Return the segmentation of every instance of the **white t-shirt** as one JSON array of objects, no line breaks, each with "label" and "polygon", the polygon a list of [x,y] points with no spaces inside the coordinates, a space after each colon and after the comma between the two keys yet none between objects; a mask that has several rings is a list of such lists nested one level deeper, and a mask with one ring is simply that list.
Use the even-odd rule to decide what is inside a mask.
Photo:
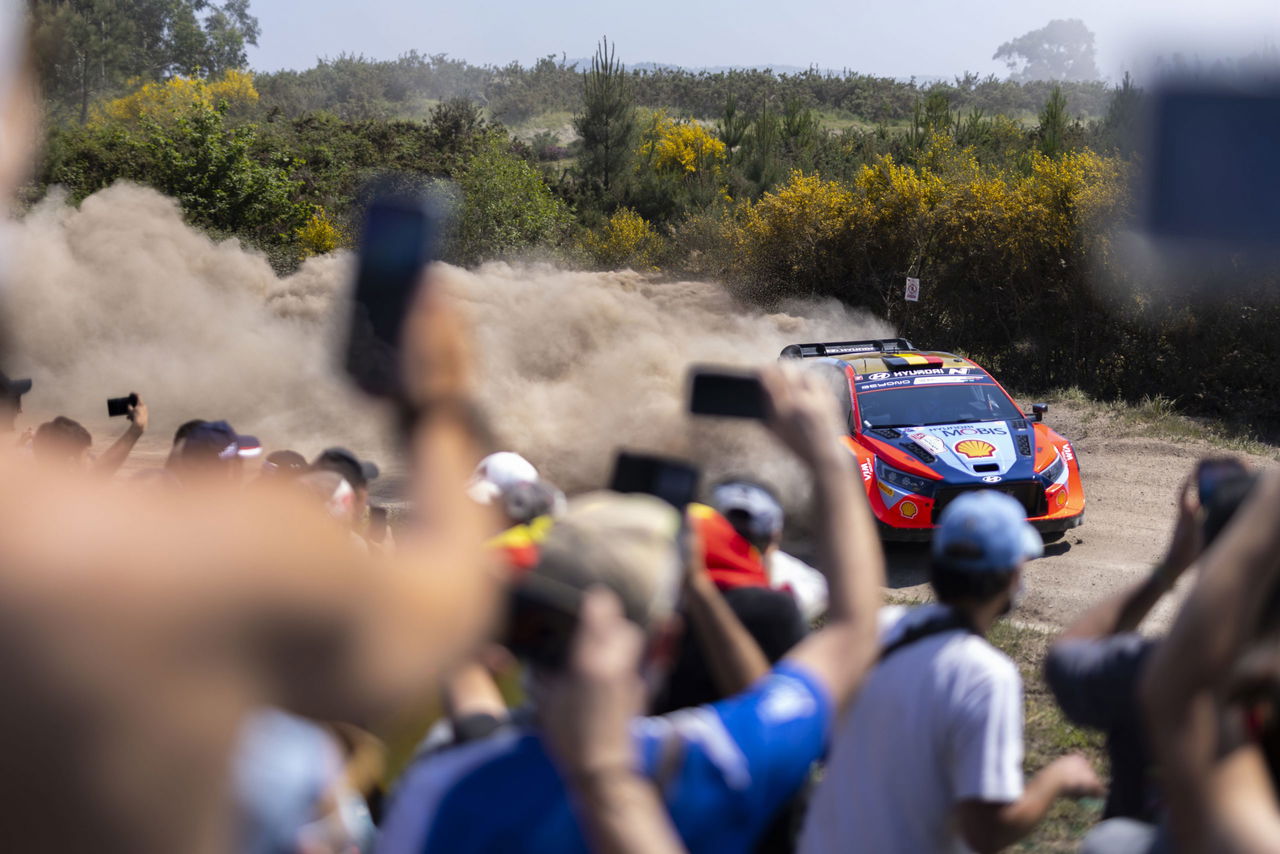
[{"label": "white t-shirt", "polygon": [[829,594],[826,579],[818,570],[789,554],[776,549],[768,553],[767,568],[771,588],[789,591],[806,621],[811,623],[827,611]]},{"label": "white t-shirt", "polygon": [[[813,796],[800,841],[800,854],[823,854],[834,851],[915,854],[968,851],[954,823],[954,807],[966,799],[1009,804],[1022,796],[1023,723],[1021,679],[1013,662],[982,638],[958,629],[925,637],[898,650],[875,668],[855,701],[838,723],[824,777]],[[907,627],[945,612],[939,605],[928,605],[909,610],[897,606],[881,610],[881,642],[891,644]]]}]

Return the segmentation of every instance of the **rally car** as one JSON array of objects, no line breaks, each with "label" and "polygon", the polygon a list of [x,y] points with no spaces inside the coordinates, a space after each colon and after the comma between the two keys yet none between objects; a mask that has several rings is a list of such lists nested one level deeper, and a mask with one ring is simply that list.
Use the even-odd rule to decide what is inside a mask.
[{"label": "rally car", "polygon": [[1086,503],[1078,463],[1072,444],[1042,422],[1048,404],[1037,404],[1026,415],[989,373],[970,360],[945,352],[919,350],[902,338],[892,339],[789,345],[781,357],[815,360],[831,379],[848,418],[849,434],[843,439],[855,455],[870,502],[886,539],[928,539],[943,509],[958,496],[970,490],[991,489],[1009,494],[1022,504],[1032,525],[1049,540],[1082,523]]}]

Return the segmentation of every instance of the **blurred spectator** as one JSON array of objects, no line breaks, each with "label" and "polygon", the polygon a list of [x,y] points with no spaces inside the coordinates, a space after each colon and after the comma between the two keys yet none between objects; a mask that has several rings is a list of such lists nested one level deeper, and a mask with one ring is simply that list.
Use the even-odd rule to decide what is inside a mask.
[{"label": "blurred spectator", "polygon": [[44,423],[36,430],[32,444],[33,455],[38,462],[64,468],[90,470],[102,475],[112,475],[125,463],[133,449],[148,427],[149,415],[147,404],[135,393],[133,397],[137,402],[129,404],[126,415],[130,423],[121,437],[97,459],[92,456],[92,436],[81,424],[64,416],[58,416],[52,421]]},{"label": "blurred spectator", "polygon": [[1280,835],[1280,801],[1277,794],[1280,736],[1277,713],[1280,690],[1280,605],[1280,514],[1280,476],[1273,471],[1263,477],[1220,537],[1201,559],[1199,579],[1185,600],[1171,631],[1153,653],[1142,677],[1141,695],[1172,833],[1172,848],[1181,854],[1217,853],[1249,854],[1275,851]]},{"label": "blurred spectator", "polygon": [[354,492],[354,501],[357,514],[361,521],[368,505],[370,484],[380,476],[380,469],[374,462],[361,460],[350,450],[340,447],[333,447],[322,452],[311,464],[311,470],[317,472],[333,472],[344,478]]},{"label": "blurred spectator", "polygon": [[[1045,678],[1066,716],[1076,724],[1105,732],[1112,780],[1103,819],[1122,817],[1148,823],[1158,820],[1161,801],[1152,781],[1155,773],[1149,755],[1147,730],[1138,704],[1138,686],[1142,673],[1159,641],[1136,632],[1140,623],[1194,562],[1232,517],[1253,486],[1254,476],[1243,474],[1221,484],[1204,509],[1196,498],[1194,475],[1183,484],[1179,497],[1177,522],[1166,555],[1145,580],[1101,602],[1075,620],[1052,644],[1045,663]],[[1103,829],[1086,844],[1086,850],[1102,850],[1100,839],[1121,832],[1115,829]],[[1140,832],[1139,828],[1129,828],[1126,836]]]},{"label": "blurred spectator", "polygon": [[514,452],[504,451],[491,454],[483,459],[477,467],[468,486],[468,495],[476,502],[485,506],[497,503],[515,484],[536,482],[539,478],[537,470],[527,459]]},{"label": "blurred spectator", "polygon": [[0,432],[14,432],[16,428],[16,417],[22,413],[22,396],[31,390],[33,384],[31,379],[10,379],[5,373],[0,373]]},{"label": "blurred spectator", "polygon": [[813,622],[825,612],[827,604],[827,584],[821,573],[781,549],[785,516],[781,503],[776,494],[766,486],[744,479],[730,479],[722,482],[713,489],[710,503],[755,550],[765,570],[769,587],[791,593],[806,621]]},{"label": "blurred spectator", "polygon": [[[741,850],[751,845],[776,812],[807,779],[811,765],[822,753],[837,708],[851,697],[875,658],[874,618],[884,577],[882,552],[849,455],[838,444],[840,426],[831,396],[805,375],[787,379],[781,368],[763,374],[774,433],[807,465],[814,478],[816,526],[833,596],[828,622],[749,689],[715,705],[637,721],[633,730],[644,773],[658,785],[684,842],[694,851]],[[543,742],[546,709],[538,708],[541,724],[468,744],[416,763],[402,779],[383,829],[380,850],[388,853],[432,851],[583,851],[586,844],[563,781]],[[600,584],[616,592],[629,619],[647,631],[646,657],[641,669],[651,687],[660,683],[679,632],[674,613],[681,572],[677,545],[678,513],[651,496],[594,495],[576,499],[545,540],[533,578],[556,589],[584,590]],[[753,660],[732,637],[732,627],[745,634],[730,616],[728,640],[715,648],[733,651],[738,677],[750,671]],[[532,687],[535,698],[555,673],[539,668]]]},{"label": "blurred spectator", "polygon": [[1023,787],[1022,685],[1015,663],[984,640],[995,621],[1012,609],[1019,594],[1023,563],[1042,554],[1043,543],[1016,500],[991,491],[964,494],[945,508],[933,541],[932,584],[939,603],[912,608],[888,608],[882,616],[883,648],[880,661],[836,735],[823,780],[817,788],[801,839],[801,852],[853,851],[880,854],[965,850],[993,853],[1032,832],[1057,798],[1101,794],[1101,785],[1086,760],[1077,755],[1058,758]]},{"label": "blurred spectator", "polygon": [[287,481],[295,479],[307,470],[307,463],[305,459],[300,453],[290,450],[280,450],[267,455],[262,465],[261,474],[265,477]]}]

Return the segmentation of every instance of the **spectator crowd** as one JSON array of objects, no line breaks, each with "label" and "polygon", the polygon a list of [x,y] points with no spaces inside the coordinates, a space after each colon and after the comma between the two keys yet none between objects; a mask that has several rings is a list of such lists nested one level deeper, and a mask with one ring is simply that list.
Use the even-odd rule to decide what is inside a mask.
[{"label": "spectator crowd", "polygon": [[[1046,680],[1067,718],[1106,734],[1109,786],[1081,754],[1059,756],[1025,777],[1024,692],[1018,667],[987,638],[1019,604],[1027,563],[1043,555],[1043,542],[1016,501],[995,491],[970,491],[945,508],[930,545],[932,603],[885,606],[886,559],[836,404],[825,383],[790,365],[761,371],[766,428],[810,478],[813,566],[785,552],[787,515],[772,488],[747,476],[715,483],[698,502],[677,506],[651,494],[598,491],[567,497],[522,456],[493,448],[474,394],[467,330],[447,297],[425,286],[404,320],[402,450],[410,474],[406,508],[393,514],[370,498],[380,467],[341,446],[314,455],[268,446],[215,417],[182,423],[161,466],[125,466],[152,417],[141,394],[126,399],[124,433],[100,454],[88,429],[66,416],[27,425],[22,401],[54,377],[0,378],[0,624],[0,753],[7,761],[0,787],[6,850],[29,852],[252,852],[256,854],[522,852],[996,852],[1027,839],[1060,799],[1105,798],[1103,819],[1081,842],[1085,852],[1264,852],[1280,850],[1280,475],[1207,461],[1181,490],[1167,554],[1142,582],[1098,602],[1055,638],[1044,663]],[[32,120],[12,7],[1,13],[0,192],[12,198]],[[393,770],[383,734],[427,707],[440,713],[404,767]],[[1168,632],[1139,634],[1138,625],[1182,576],[1193,578]]]}]

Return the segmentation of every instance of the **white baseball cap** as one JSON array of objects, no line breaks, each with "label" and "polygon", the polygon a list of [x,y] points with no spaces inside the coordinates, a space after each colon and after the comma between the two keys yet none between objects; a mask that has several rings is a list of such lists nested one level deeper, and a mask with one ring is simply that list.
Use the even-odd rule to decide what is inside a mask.
[{"label": "white baseball cap", "polygon": [[484,458],[478,465],[467,487],[467,494],[475,501],[483,505],[489,505],[502,496],[516,484],[536,482],[539,478],[538,470],[526,459],[517,453],[504,451],[492,454]]}]

